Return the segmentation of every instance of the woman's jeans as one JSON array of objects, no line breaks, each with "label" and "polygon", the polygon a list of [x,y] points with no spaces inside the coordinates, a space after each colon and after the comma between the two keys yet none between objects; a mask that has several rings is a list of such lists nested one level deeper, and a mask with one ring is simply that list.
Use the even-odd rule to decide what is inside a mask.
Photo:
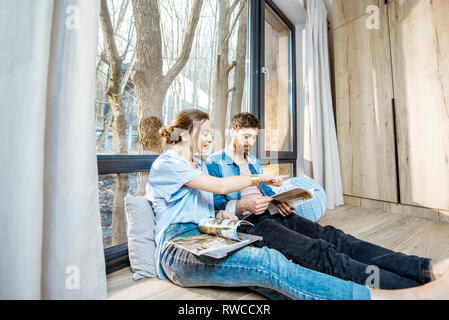
[{"label": "woman's jeans", "polygon": [[266,212],[261,215],[250,215],[247,220],[251,222],[256,226],[239,226],[239,231],[264,237],[256,246],[265,246],[276,249],[289,259],[301,266],[346,280],[382,289],[399,289],[415,287],[431,281],[430,272],[430,260],[414,256],[410,256],[389,250],[381,247],[358,239],[331,226],[323,226],[293,214],[285,218],[278,214],[273,216]]},{"label": "woman's jeans", "polygon": [[216,286],[221,287],[247,287],[263,294],[270,298],[278,298],[283,297],[291,299],[324,300],[365,300],[370,299],[370,292],[368,287],[304,268],[290,261],[278,251],[266,247],[260,248],[249,246],[245,247],[222,259],[216,259],[204,256],[197,256],[165,241],[179,237],[199,234],[197,224],[174,224],[169,227],[164,235],[161,257],[161,266],[170,280],[179,286],[186,287]]}]

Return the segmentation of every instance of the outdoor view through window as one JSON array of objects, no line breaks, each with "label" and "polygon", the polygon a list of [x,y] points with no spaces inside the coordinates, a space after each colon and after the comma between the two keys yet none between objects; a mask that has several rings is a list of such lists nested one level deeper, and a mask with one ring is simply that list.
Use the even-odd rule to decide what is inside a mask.
[{"label": "outdoor view through window", "polygon": [[[247,88],[248,82],[248,0],[161,0],[157,1],[129,0],[102,0],[99,21],[99,40],[97,54],[97,64],[95,112],[97,154],[102,155],[143,155],[160,153],[162,145],[157,132],[161,126],[169,124],[177,112],[189,108],[197,108],[210,114],[214,133],[214,150],[222,149],[225,141],[225,130],[231,116],[242,111],[249,111],[248,92]],[[105,248],[127,242],[124,198],[127,194],[144,195],[148,172],[137,173],[99,175],[100,201],[104,244]]]}]

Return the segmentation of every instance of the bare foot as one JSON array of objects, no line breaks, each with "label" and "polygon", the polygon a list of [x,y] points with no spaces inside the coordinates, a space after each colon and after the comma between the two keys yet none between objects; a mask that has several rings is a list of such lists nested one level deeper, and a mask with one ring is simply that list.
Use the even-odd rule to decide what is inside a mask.
[{"label": "bare foot", "polygon": [[411,289],[416,291],[412,293],[414,293],[416,298],[419,300],[449,300],[449,268],[440,278],[436,280],[419,287],[413,288]]},{"label": "bare foot", "polygon": [[431,261],[431,274],[432,280],[437,280],[441,278],[449,269],[449,258],[447,258],[445,259],[436,261],[434,260]]}]

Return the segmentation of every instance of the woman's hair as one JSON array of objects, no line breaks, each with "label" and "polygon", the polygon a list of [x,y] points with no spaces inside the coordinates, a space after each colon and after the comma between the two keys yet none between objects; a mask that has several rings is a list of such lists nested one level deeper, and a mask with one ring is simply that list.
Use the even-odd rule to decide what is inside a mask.
[{"label": "woman's hair", "polygon": [[184,130],[191,134],[193,130],[195,124],[202,124],[204,121],[209,120],[209,115],[206,113],[196,109],[185,109],[177,114],[169,126],[163,127],[159,130],[159,134],[162,138],[164,145],[173,144],[181,143],[182,139],[181,133]]}]

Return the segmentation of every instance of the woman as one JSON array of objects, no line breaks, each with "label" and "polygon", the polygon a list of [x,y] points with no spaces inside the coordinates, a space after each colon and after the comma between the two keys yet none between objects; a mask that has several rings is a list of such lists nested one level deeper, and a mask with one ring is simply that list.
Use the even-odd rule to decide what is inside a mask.
[{"label": "woman", "polygon": [[[365,286],[304,268],[290,261],[277,250],[266,248],[246,247],[223,259],[215,259],[208,257],[194,255],[167,242],[168,240],[183,236],[195,235],[199,233],[197,226],[201,218],[214,217],[213,202],[213,193],[222,194],[234,192],[259,183],[278,186],[282,183],[282,177],[270,175],[252,176],[236,176],[224,178],[217,178],[208,175],[204,163],[195,154],[204,154],[212,141],[210,121],[208,115],[198,110],[191,109],[180,112],[175,118],[172,125],[161,129],[160,133],[164,143],[164,152],[153,164],[147,186],[147,197],[152,203],[156,218],[156,260],[159,278],[167,277],[173,282],[184,287],[209,286],[240,287],[250,287],[270,297],[283,296],[292,299],[338,299],[342,300],[355,299],[436,299],[449,298],[449,271],[437,280],[419,287],[399,290],[387,290],[371,289]],[[220,212],[221,218],[235,218],[231,214]]]}]

